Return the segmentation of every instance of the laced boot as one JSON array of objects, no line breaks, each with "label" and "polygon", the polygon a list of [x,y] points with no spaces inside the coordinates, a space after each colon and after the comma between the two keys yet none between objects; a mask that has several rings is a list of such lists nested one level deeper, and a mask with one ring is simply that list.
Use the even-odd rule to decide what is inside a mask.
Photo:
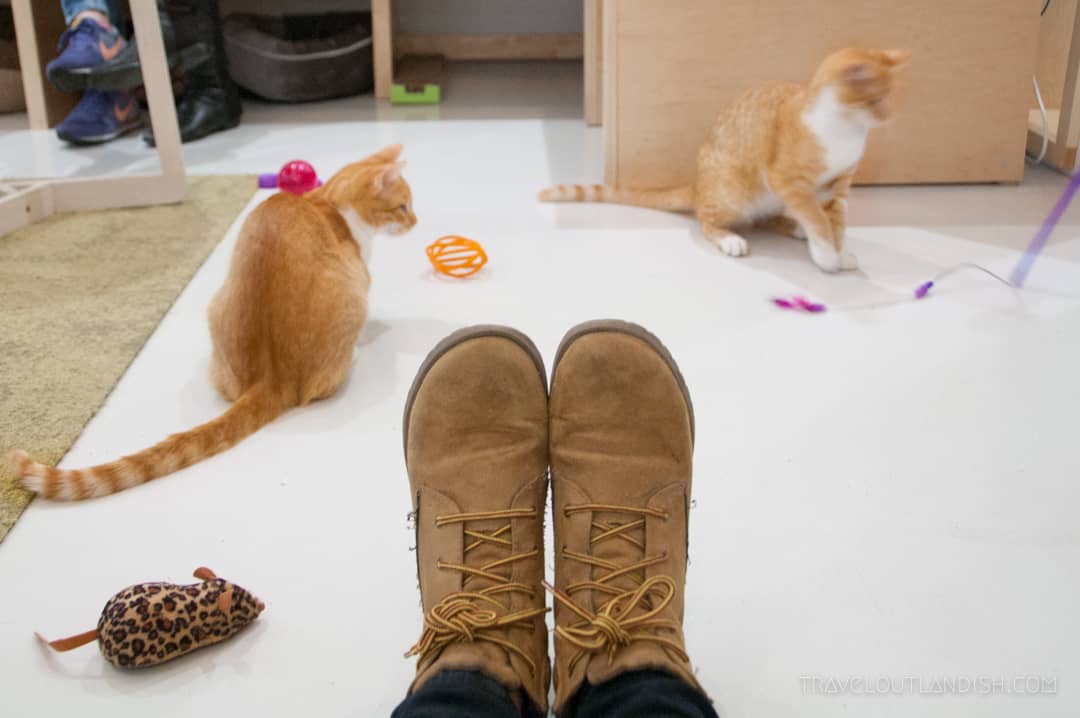
[{"label": "laced boot", "polygon": [[699,690],[685,647],[682,626],[693,443],[693,412],[687,389],[672,357],[657,339],[639,326],[620,321],[589,322],[570,331],[560,346],[552,373],[550,404],[550,451],[555,547],[555,637],[555,710],[562,716],[584,683],[596,686],[629,671],[658,670],[678,676]]},{"label": "laced boot", "polygon": [[405,451],[416,522],[418,574],[424,615],[423,634],[407,655],[418,657],[417,672],[410,694],[443,670],[481,671],[505,686],[527,715],[546,715],[550,672],[545,621],[543,517],[547,493],[548,437],[546,378],[541,357],[528,337],[502,327],[471,327],[449,336],[432,351],[421,367],[408,396],[403,424]]}]

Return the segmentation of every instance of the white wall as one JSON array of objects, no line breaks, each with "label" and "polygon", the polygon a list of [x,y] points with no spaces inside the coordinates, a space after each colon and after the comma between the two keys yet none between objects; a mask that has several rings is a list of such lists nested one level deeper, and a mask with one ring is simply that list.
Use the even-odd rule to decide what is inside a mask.
[{"label": "white wall", "polygon": [[[392,0],[395,18],[395,29],[404,32],[448,32],[471,33],[509,32],[581,32],[583,25],[582,0]],[[222,12],[255,12],[271,14],[369,9],[369,0],[220,0]]]}]

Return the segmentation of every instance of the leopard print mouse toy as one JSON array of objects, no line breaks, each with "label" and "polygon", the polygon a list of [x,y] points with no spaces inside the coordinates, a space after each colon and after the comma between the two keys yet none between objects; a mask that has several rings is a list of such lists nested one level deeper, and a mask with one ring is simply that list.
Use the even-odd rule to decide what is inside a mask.
[{"label": "leopard print mouse toy", "polygon": [[255,620],[265,608],[264,603],[244,589],[219,578],[208,568],[200,567],[193,573],[202,583],[181,586],[167,583],[142,583],[124,589],[106,603],[96,629],[71,637],[50,642],[35,633],[38,639],[57,651],[68,651],[97,640],[102,654],[114,666],[128,668],[146,667],[162,663],[231,637]]}]

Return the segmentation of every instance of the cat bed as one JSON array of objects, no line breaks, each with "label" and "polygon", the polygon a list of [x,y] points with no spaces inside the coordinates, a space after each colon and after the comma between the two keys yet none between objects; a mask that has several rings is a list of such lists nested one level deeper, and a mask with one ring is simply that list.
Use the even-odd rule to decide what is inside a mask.
[{"label": "cat bed", "polygon": [[373,60],[369,13],[330,13],[315,15],[289,15],[276,17],[251,14],[232,14],[224,20],[224,34],[230,74],[238,85],[265,99],[286,102],[316,101],[357,94],[371,90],[373,83]]}]

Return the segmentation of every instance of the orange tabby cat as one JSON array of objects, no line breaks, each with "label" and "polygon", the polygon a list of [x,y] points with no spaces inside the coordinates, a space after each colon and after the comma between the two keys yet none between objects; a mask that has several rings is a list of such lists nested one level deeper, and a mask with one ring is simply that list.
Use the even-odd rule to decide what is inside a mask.
[{"label": "orange tabby cat", "polygon": [[893,88],[893,72],[909,60],[909,51],[845,49],[826,57],[808,87],[784,84],[750,90],[720,115],[699,154],[695,184],[664,190],[640,190],[601,186],[561,185],[540,192],[540,200],[612,202],[675,211],[695,211],[705,236],[729,256],[742,256],[748,253],[747,241],[733,230],[756,225],[808,240],[811,259],[828,272],[857,268],[857,260],[844,245],[848,194],[870,129],[885,122],[889,115],[887,100]]},{"label": "orange tabby cat", "polygon": [[213,348],[210,370],[213,386],[234,404],[220,417],[118,461],[85,469],[62,470],[36,463],[21,451],[13,453],[12,464],[27,488],[51,499],[77,500],[110,494],[164,476],[229,448],[291,408],[333,395],[346,379],[359,333],[366,319],[369,276],[364,260],[374,233],[403,234],[415,225],[410,189],[401,175],[400,144],[344,168],[319,189],[301,197],[281,192],[258,206],[245,221],[233,253],[228,277],[210,304],[209,319]]}]

